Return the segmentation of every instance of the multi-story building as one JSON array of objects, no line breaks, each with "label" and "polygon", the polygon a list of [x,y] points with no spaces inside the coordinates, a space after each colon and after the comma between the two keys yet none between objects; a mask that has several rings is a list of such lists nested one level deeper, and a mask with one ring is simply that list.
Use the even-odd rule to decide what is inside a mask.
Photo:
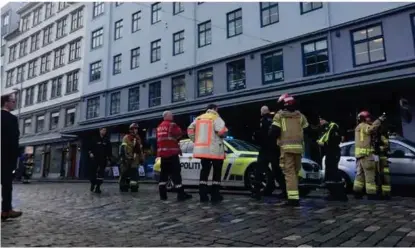
[{"label": "multi-story building", "polygon": [[14,113],[18,116],[21,134],[20,146],[33,146],[35,157],[35,177],[41,177],[76,176],[79,157],[77,141],[72,139],[76,136],[60,134],[64,130],[76,126],[79,118],[79,101],[81,94],[83,78],[82,74],[85,37],[85,7],[83,3],[54,2],[30,2],[22,5],[17,11],[20,20],[17,28],[11,31],[4,37],[6,41],[5,46],[4,80],[2,80],[2,95],[16,92],[18,105]]},{"label": "multi-story building", "polygon": [[[409,137],[410,118],[401,121],[399,103],[405,99],[414,105],[412,81],[415,75],[414,25],[415,5],[411,3],[342,3],[338,2],[270,3],[244,3],[240,2],[224,3],[196,2],[113,3],[95,2],[86,4],[89,13],[86,38],[88,49],[84,62],[83,85],[80,112],[80,125],[64,132],[88,137],[89,131],[101,126],[112,127],[113,139],[117,139],[117,134],[125,130],[125,124],[137,121],[150,137],[164,109],[173,110],[179,123],[185,128],[190,122],[190,115],[197,114],[206,107],[207,103],[218,103],[233,134],[250,139],[253,127],[257,125],[260,104],[275,104],[276,97],[285,92],[297,95],[303,110],[311,115],[316,110],[325,112],[347,128],[354,128],[356,112],[366,107],[375,114],[387,111],[397,131]],[[407,114],[415,116],[413,112],[405,110]]]}]

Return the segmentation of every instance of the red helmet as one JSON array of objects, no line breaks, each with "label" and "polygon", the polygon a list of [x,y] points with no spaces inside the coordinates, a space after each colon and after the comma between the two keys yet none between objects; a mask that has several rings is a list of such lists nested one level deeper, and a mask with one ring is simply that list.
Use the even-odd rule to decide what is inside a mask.
[{"label": "red helmet", "polygon": [[136,128],[137,128],[140,126],[136,123],[132,123],[129,127],[130,130]]},{"label": "red helmet", "polygon": [[291,96],[289,94],[285,93],[286,94],[281,95],[278,100],[278,103],[282,103],[285,105],[283,106],[288,106],[296,104],[295,103],[295,99]]},{"label": "red helmet", "polygon": [[360,120],[370,117],[371,115],[368,111],[364,110],[366,111],[361,111],[358,115],[358,119]]}]

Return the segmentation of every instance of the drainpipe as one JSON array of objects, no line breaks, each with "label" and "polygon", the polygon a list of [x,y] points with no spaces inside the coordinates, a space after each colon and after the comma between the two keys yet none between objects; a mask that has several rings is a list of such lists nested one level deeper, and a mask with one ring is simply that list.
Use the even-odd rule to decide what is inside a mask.
[{"label": "drainpipe", "polygon": [[192,70],[194,89],[194,100],[197,96],[197,91],[198,93],[197,84],[197,71],[196,69],[197,61],[198,41],[199,37],[198,32],[197,13],[197,2],[194,2],[193,16],[194,24],[194,36],[193,34],[194,40],[194,44],[193,48],[194,48],[193,62],[193,66]]},{"label": "drainpipe", "polygon": [[[110,86],[111,73],[112,69],[111,62],[111,50],[113,39],[111,39],[111,34],[113,34],[113,28],[112,24],[113,14],[113,9],[112,2],[108,2],[109,16],[109,34],[108,45],[107,54],[108,64],[106,72],[106,86],[105,90],[108,90]],[[107,98],[107,94],[105,94],[105,105],[104,103],[105,109],[105,116],[107,115],[108,109],[107,107],[108,103]]]},{"label": "drainpipe", "polygon": [[330,12],[331,14],[330,8],[331,4],[330,2],[326,2],[327,6],[327,17],[328,29],[327,34],[328,38],[329,58],[329,64],[331,73],[334,74],[334,70],[335,71],[333,59],[334,57],[332,43],[332,38],[330,29],[332,25],[331,22],[331,17]]}]

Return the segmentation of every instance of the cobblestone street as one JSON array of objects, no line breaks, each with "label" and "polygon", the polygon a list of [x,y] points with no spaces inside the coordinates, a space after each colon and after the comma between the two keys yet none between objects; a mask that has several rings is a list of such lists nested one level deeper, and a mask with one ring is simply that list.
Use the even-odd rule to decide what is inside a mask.
[{"label": "cobblestone street", "polygon": [[246,195],[226,194],[224,202],[218,205],[206,204],[199,204],[196,190],[191,190],[194,198],[187,202],[180,203],[175,201],[175,195],[171,193],[167,202],[158,201],[157,185],[141,185],[138,193],[118,193],[117,184],[104,184],[102,195],[96,195],[89,192],[89,185],[82,183],[35,183],[28,185],[14,184],[14,207],[24,211],[23,218],[2,222],[1,246],[295,246],[415,246],[415,198],[395,197],[391,202],[351,200],[347,203],[328,203],[323,200],[321,193],[315,193],[302,201],[302,207],[293,209],[280,207],[281,201],[271,197],[261,202],[255,202]]}]

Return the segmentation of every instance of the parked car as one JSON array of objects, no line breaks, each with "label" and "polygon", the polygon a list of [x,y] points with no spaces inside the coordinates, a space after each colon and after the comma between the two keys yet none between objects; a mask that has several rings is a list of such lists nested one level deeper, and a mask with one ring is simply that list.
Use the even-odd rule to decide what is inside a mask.
[{"label": "parked car", "polygon": [[[390,136],[390,151],[388,156],[389,166],[391,177],[391,185],[415,186],[415,143],[402,137],[396,136]],[[342,178],[348,190],[352,190],[354,181],[356,174],[355,141],[340,144],[341,150],[341,156],[339,164],[339,169],[341,172]],[[323,175],[325,170],[325,156],[323,159]]]},{"label": "parked car", "polygon": [[[222,174],[222,186],[227,187],[236,187],[250,189],[253,187],[253,182],[259,149],[256,145],[250,143],[245,141],[229,137],[225,139],[225,145],[226,159],[224,160]],[[201,167],[200,159],[193,158],[193,143],[188,139],[179,141],[182,152],[180,159],[182,170],[182,184],[186,186],[198,186]],[[321,167],[315,162],[311,160],[302,158],[302,168],[299,174],[299,186],[301,195],[306,195],[312,190],[320,186],[322,179]],[[263,182],[266,193],[272,193],[278,186],[277,182],[271,179],[271,165]],[[158,157],[154,166],[154,178],[159,181],[160,171],[160,160]],[[168,187],[170,191],[173,187],[173,182],[169,178]],[[208,177],[211,180],[213,169]]]}]

